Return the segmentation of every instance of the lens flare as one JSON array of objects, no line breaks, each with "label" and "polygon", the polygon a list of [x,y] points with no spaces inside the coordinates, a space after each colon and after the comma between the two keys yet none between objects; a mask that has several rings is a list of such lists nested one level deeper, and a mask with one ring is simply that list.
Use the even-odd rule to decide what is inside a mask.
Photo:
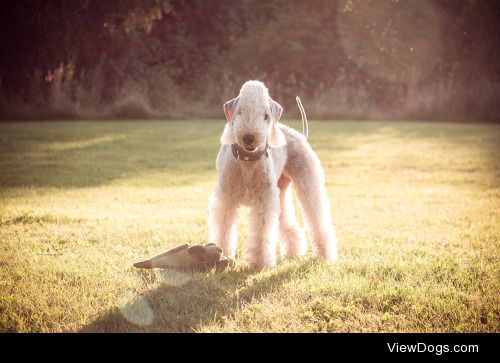
[{"label": "lens flare", "polygon": [[138,326],[146,326],[151,325],[154,319],[154,314],[147,300],[143,297],[135,294],[131,292],[129,292],[122,295],[119,299],[119,309],[124,318],[131,323]]},{"label": "lens flare", "polygon": [[417,82],[428,76],[440,59],[442,43],[441,36],[441,18],[433,5],[428,0],[410,1],[386,0],[338,0],[337,24],[342,46],[348,58],[372,77],[392,82]]}]

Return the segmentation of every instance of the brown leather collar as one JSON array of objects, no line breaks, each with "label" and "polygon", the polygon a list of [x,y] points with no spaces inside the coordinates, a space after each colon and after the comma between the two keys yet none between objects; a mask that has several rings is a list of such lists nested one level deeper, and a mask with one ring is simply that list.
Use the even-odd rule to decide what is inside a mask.
[{"label": "brown leather collar", "polygon": [[261,159],[264,154],[268,158],[268,152],[269,146],[266,141],[266,145],[260,147],[253,151],[247,151],[246,149],[242,148],[236,143],[231,145],[231,149],[234,157],[237,160],[252,161],[256,161]]}]

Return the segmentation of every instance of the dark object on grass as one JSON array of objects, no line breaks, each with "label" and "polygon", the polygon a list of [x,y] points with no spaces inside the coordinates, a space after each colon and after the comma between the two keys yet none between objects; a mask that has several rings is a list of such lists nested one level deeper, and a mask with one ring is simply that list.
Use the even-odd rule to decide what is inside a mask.
[{"label": "dark object on grass", "polygon": [[148,269],[155,268],[167,268],[182,271],[206,271],[215,267],[218,272],[229,266],[233,266],[234,262],[231,258],[224,256],[221,248],[212,243],[210,243],[204,246],[200,245],[193,245],[185,244],[167,251],[148,260],[140,262],[134,264],[135,267]]}]

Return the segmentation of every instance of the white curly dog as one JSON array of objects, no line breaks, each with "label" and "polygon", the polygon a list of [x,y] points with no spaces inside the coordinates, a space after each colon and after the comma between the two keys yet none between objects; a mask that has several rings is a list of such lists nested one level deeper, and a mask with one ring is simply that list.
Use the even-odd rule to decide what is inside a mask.
[{"label": "white curly dog", "polygon": [[[243,205],[250,207],[249,235],[246,247],[246,259],[252,267],[263,268],[276,266],[276,241],[281,240],[283,254],[291,257],[304,255],[307,251],[307,243],[303,229],[297,224],[292,197],[289,186],[293,186],[305,216],[308,235],[313,244],[315,253],[329,262],[337,259],[337,244],[335,230],[331,221],[330,205],[325,188],[324,173],[318,158],[306,140],[305,136],[279,122],[283,109],[279,104],[270,98],[268,90],[261,81],[247,81],[242,87],[238,96],[224,104],[224,110],[227,121],[220,140],[222,145],[217,156],[216,165],[218,180],[215,190],[209,200],[209,242],[214,243],[221,247],[225,255],[234,258],[237,244],[236,231],[237,208]],[[307,121],[302,111],[304,129],[307,130]],[[299,100],[299,108],[303,111]]]}]

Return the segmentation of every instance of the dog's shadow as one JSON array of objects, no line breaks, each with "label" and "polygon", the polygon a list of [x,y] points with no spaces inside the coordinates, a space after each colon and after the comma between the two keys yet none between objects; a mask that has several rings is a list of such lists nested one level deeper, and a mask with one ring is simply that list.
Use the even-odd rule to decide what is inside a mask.
[{"label": "dog's shadow", "polygon": [[314,259],[304,259],[304,260],[286,261],[280,264],[273,270],[261,272],[248,268],[229,270],[219,273],[211,272],[204,274],[189,273],[191,274],[175,273],[169,270],[155,271],[137,270],[144,279],[161,279],[160,286],[140,296],[133,296],[126,297],[120,308],[115,307],[80,330],[82,332],[194,332],[202,330],[206,326],[222,325],[224,320],[232,318],[236,313],[252,302],[258,301],[267,294],[278,289],[284,284],[298,275],[303,275],[308,273],[314,265]]}]

